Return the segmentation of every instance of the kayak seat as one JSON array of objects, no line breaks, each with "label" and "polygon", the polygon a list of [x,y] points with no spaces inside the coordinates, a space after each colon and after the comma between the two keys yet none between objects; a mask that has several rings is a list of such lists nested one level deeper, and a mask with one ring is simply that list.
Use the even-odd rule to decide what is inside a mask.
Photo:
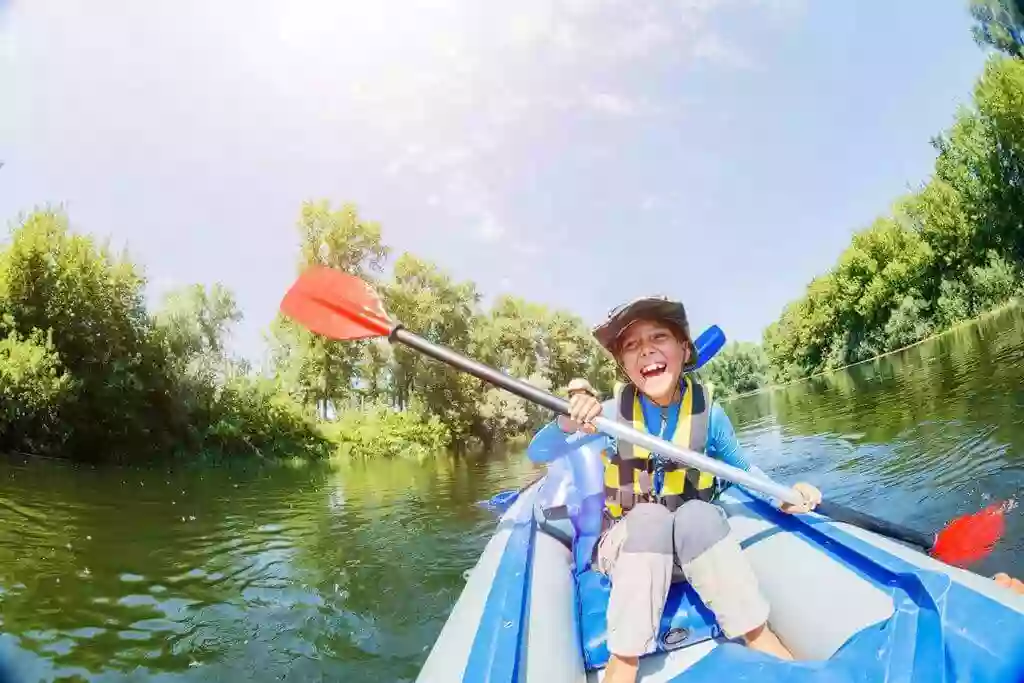
[{"label": "kayak seat", "polygon": [[[702,602],[688,582],[679,581],[671,585],[662,617],[655,651],[664,652],[677,649],[721,636],[721,630],[711,612]],[[608,659],[606,614],[611,584],[607,577],[594,569],[589,569],[576,576],[577,605],[585,665],[588,672],[606,666]]]}]

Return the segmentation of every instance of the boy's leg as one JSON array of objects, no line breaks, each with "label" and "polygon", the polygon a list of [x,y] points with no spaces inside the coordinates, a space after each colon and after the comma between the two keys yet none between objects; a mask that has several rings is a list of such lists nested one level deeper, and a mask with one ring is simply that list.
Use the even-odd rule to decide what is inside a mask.
[{"label": "boy's leg", "polygon": [[785,659],[793,659],[791,654],[768,627],[769,605],[760,592],[756,576],[731,531],[723,511],[717,505],[692,499],[675,510],[673,532],[677,564],[702,600],[713,613],[728,638],[743,637],[749,646]]},{"label": "boy's leg", "polygon": [[612,581],[607,611],[608,647],[611,657],[605,673],[605,683],[632,683],[635,679],[640,656],[654,649],[661,618],[672,577],[673,557],[673,516],[664,506],[646,503],[635,507],[605,534],[598,551],[598,566]]}]

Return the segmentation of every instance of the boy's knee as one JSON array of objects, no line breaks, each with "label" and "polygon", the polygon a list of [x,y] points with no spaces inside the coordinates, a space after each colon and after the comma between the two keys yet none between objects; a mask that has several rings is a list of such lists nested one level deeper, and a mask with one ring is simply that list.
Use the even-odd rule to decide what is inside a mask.
[{"label": "boy's knee", "polygon": [[680,506],[673,515],[673,537],[679,565],[683,566],[728,536],[730,528],[722,510],[716,505],[698,500],[691,500]]},{"label": "boy's knee", "polygon": [[623,552],[671,554],[673,541],[673,517],[671,512],[662,505],[650,503],[642,503],[635,506],[627,515],[624,520],[627,533],[623,548]]}]

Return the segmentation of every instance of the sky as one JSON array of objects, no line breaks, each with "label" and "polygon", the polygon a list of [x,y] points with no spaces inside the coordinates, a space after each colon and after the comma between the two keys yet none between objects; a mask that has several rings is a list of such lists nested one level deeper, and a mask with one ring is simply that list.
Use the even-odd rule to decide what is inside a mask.
[{"label": "sky", "polygon": [[234,349],[256,360],[263,352],[263,334],[296,273],[298,213],[305,199],[356,203],[363,218],[380,222],[387,245],[431,260],[458,279],[476,282],[486,302],[506,292],[574,312],[592,325],[620,302],[645,294],[666,294],[685,301],[695,332],[717,322],[731,339],[759,341],[763,330],[813,277],[829,269],[854,233],[888,210],[893,200],[927,180],[935,156],[929,140],[951,124],[957,107],[967,103],[986,56],[971,40],[965,0],[523,0],[501,3],[472,0],[144,0],[0,0],[0,218],[11,223],[35,206],[62,205],[76,230],[108,238],[145,268],[151,301],[177,285],[220,282],[234,291],[245,317],[233,336]]}]

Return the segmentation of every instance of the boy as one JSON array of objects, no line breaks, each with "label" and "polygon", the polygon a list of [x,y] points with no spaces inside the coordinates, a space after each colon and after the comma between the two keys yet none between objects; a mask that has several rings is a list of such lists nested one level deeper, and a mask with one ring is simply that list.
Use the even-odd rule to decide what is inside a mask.
[{"label": "boy", "polygon": [[[610,443],[604,454],[605,522],[597,549],[597,568],[612,580],[607,614],[609,659],[604,683],[632,683],[636,680],[639,657],[652,649],[673,574],[682,574],[713,613],[727,637],[741,637],[752,648],[789,660],[793,656],[767,625],[769,607],[759,590],[755,575],[730,531],[724,512],[712,502],[719,484],[713,475],[674,464],[629,443]],[[749,469],[727,416],[698,381],[685,374],[697,361],[683,304],[660,297],[644,297],[613,310],[606,321],[593,330],[596,338],[613,356],[630,381],[603,407],[585,379],[570,382],[570,417],[560,417],[537,433],[527,453],[533,461],[547,462],[566,450],[566,443],[576,431],[594,432],[589,422],[602,413],[687,448],[701,452],[745,470]],[[808,512],[822,499],[818,489],[802,482],[793,487],[806,498],[802,506],[781,505],[785,512]]]}]

